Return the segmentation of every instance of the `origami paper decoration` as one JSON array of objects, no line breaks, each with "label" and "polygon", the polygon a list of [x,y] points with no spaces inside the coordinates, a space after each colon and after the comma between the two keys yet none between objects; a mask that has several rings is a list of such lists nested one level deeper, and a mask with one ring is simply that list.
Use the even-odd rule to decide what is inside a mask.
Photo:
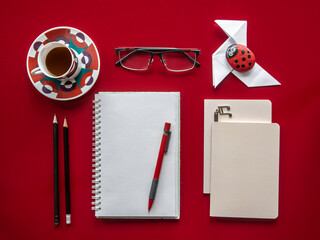
[{"label": "origami paper decoration", "polygon": [[[233,44],[239,44],[247,46],[247,21],[218,20],[214,20],[223,30],[227,34],[229,38],[222,44],[212,56],[213,80],[213,84],[216,88],[231,71],[236,77],[237,77],[246,85],[249,87],[256,87],[267,86],[280,85],[280,83],[267,72],[256,62],[253,68],[246,72],[239,72],[235,70],[231,67],[227,61],[226,56],[226,51],[229,46]],[[256,56],[257,60],[260,58]]]}]

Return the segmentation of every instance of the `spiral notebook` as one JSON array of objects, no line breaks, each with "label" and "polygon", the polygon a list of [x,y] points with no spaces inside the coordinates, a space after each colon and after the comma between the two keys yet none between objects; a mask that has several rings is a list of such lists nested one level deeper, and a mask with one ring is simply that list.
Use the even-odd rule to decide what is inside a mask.
[{"label": "spiral notebook", "polygon": [[[180,214],[180,93],[176,92],[101,92],[95,95],[94,106],[94,133],[93,196],[93,209],[97,218],[169,218],[178,219]],[[163,160],[156,196],[151,210],[148,213],[148,199],[163,131],[164,122],[171,122],[171,137],[168,151]]]}]

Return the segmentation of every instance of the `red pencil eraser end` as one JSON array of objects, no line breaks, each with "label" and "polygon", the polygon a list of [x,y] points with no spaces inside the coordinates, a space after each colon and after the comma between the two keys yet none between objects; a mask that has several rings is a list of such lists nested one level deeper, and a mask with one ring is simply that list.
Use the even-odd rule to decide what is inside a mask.
[{"label": "red pencil eraser end", "polygon": [[164,128],[165,131],[170,131],[171,123],[167,123],[166,121]]}]

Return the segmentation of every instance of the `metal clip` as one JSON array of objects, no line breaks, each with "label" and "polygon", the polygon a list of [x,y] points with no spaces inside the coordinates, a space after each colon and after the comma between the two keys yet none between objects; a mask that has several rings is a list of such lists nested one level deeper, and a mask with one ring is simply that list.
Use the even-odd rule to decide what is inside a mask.
[{"label": "metal clip", "polygon": [[229,113],[225,113],[224,110],[225,108],[228,111],[230,111],[230,106],[218,106],[218,107],[214,113],[214,122],[218,122],[218,118],[219,114],[222,115],[228,115],[230,119],[232,117],[232,113],[228,112]]}]

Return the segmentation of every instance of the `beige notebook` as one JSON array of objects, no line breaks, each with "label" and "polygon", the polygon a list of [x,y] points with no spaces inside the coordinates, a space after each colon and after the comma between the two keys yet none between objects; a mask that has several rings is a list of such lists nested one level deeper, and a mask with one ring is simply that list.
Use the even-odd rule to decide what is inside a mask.
[{"label": "beige notebook", "polygon": [[219,122],[242,122],[271,123],[272,116],[271,115],[271,102],[268,100],[225,100],[221,99],[217,100],[209,99],[204,100],[204,162],[203,189],[203,193],[210,193],[210,182],[211,142],[211,126],[213,121],[214,115],[215,110],[220,106],[230,106],[230,110],[232,113],[232,119],[227,116],[219,116]]},{"label": "beige notebook", "polygon": [[278,124],[272,123],[214,123],[212,126],[212,154],[211,173],[210,216],[217,217],[251,218],[274,219],[278,217],[278,197],[279,175],[279,139],[280,129]]}]

